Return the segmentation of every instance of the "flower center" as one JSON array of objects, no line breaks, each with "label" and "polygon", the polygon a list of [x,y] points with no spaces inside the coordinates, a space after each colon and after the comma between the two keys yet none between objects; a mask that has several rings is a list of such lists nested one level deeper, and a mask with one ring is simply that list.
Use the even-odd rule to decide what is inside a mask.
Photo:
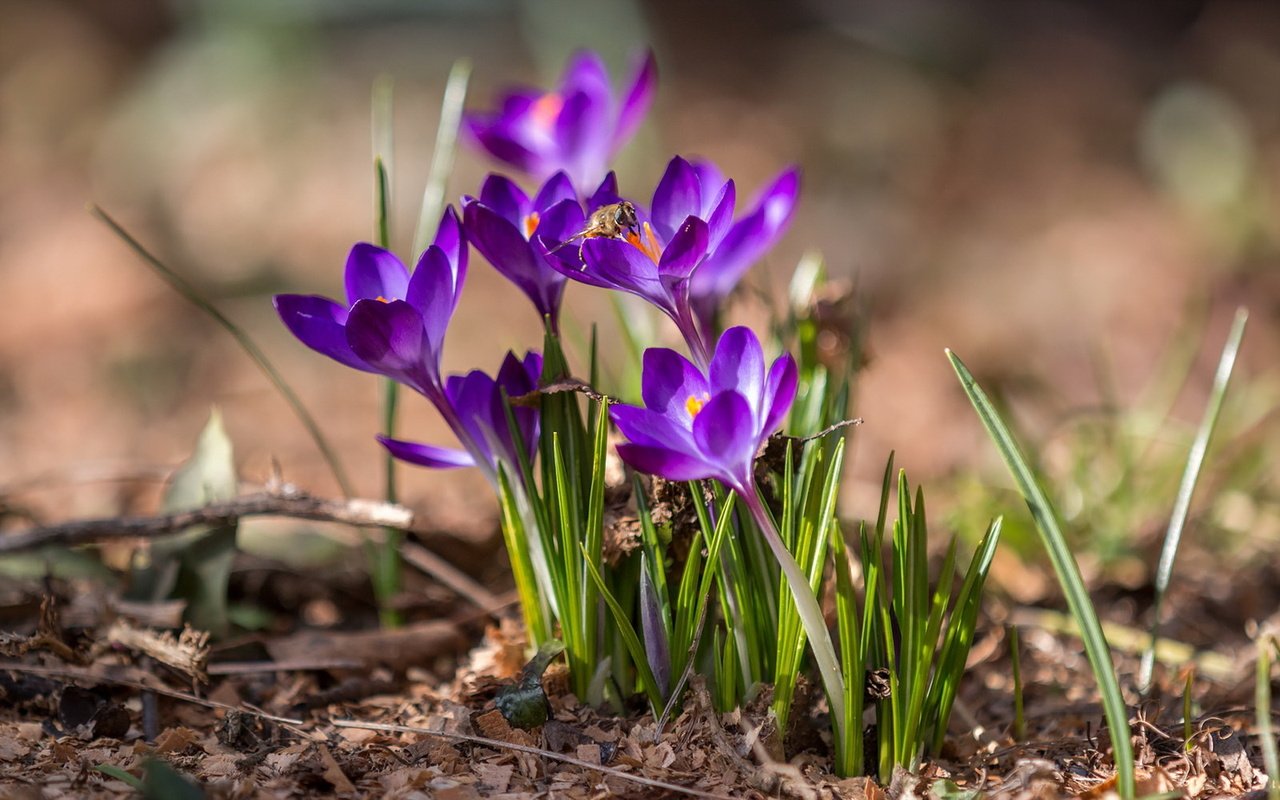
[{"label": "flower center", "polygon": [[690,395],[685,402],[685,407],[692,419],[698,414],[710,399],[709,393],[703,393],[700,397],[696,395]]},{"label": "flower center", "polygon": [[536,210],[525,217],[523,221],[524,234],[526,239],[530,239],[537,227],[540,221],[540,214]]},{"label": "flower center", "polygon": [[531,113],[536,125],[545,130],[552,128],[563,106],[564,100],[558,93],[550,92],[543,95],[532,106]]},{"label": "flower center", "polygon": [[385,296],[380,295],[375,298],[376,301],[383,303],[389,303],[393,301],[385,297]]},{"label": "flower center", "polygon": [[628,232],[625,237],[627,241],[646,255],[657,265],[660,260],[662,249],[658,244],[650,224],[646,221],[643,225],[643,229],[641,233]]}]

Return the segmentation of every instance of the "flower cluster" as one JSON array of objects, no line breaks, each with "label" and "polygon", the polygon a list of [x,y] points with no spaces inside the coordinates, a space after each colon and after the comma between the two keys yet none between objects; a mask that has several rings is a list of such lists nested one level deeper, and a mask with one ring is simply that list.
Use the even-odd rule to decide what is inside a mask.
[{"label": "flower cluster", "polygon": [[[533,457],[539,429],[534,409],[508,406],[504,398],[532,392],[540,383],[541,357],[508,354],[495,378],[479,371],[446,377],[439,370],[445,333],[463,287],[470,245],[529,298],[536,312],[556,333],[565,286],[569,280],[641,296],[673,321],[688,346],[692,362],[671,350],[651,349],[644,358],[644,408],[616,407],[611,417],[630,442],[618,450],[631,466],[671,478],[716,477],[739,491],[750,487],[750,463],[762,441],[782,423],[796,389],[795,364],[786,356],[766,372],[760,343],[748,329],[732,328],[716,340],[722,307],[745,273],[785,232],[797,200],[799,177],[795,168],[780,173],[743,214],[738,212],[736,184],[709,162],[673,157],[646,205],[621,195],[608,161],[636,130],[653,98],[657,75],[652,55],[644,55],[621,96],[615,95],[600,58],[591,52],[575,56],[555,90],[511,90],[494,111],[469,113],[464,124],[471,139],[489,154],[542,182],[532,197],[506,176],[490,174],[476,196],[463,197],[461,221],[450,208],[412,274],[393,253],[365,242],[352,247],[345,269],[346,303],[318,296],[279,295],[274,302],[284,323],[305,345],[348,366],[383,375],[416,390],[435,405],[462,445],[462,450],[381,437],[380,441],[397,458],[434,469],[476,465],[493,481],[501,465],[514,474]],[[625,206],[631,226],[610,225],[610,216]]]}]

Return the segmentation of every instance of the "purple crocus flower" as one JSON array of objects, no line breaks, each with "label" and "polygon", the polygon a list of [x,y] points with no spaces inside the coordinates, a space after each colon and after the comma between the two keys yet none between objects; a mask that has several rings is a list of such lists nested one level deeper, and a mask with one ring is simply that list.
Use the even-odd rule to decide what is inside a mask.
[{"label": "purple crocus flower", "polygon": [[577,187],[594,186],[605,174],[609,160],[634,133],[652,101],[656,83],[656,65],[651,52],[644,55],[619,101],[612,90],[607,72],[598,54],[586,50],[573,56],[556,90],[519,89],[508,92],[501,100],[497,111],[471,113],[465,116],[464,127],[474,142],[496,159],[520,169],[541,182],[558,171],[565,171]]},{"label": "purple crocus flower", "polygon": [[460,450],[378,436],[379,440],[395,457],[410,463],[432,468],[479,467],[490,477],[496,476],[498,466],[503,465],[519,480],[521,460],[532,461],[538,437],[538,412],[536,408],[517,406],[511,408],[517,434],[514,438],[506,416],[506,398],[520,396],[536,390],[542,368],[542,357],[531,350],[522,360],[508,352],[495,379],[478,369],[464,375],[450,375],[444,386],[447,407],[440,409],[465,449]]},{"label": "purple crocus flower", "polygon": [[550,318],[553,329],[558,328],[558,313],[567,277],[549,266],[547,256],[529,242],[536,237],[555,242],[569,238],[582,228],[584,216],[573,184],[564,172],[556,172],[541,187],[532,200],[513,182],[501,175],[490,175],[482,186],[479,198],[464,197],[463,216],[467,238],[494,267],[528,296],[541,316]]},{"label": "purple crocus flower", "polygon": [[356,369],[381,374],[406,384],[431,398],[442,391],[439,366],[444,333],[459,298],[467,266],[467,248],[458,219],[451,208],[445,212],[434,243],[424,251],[412,276],[395,254],[369,243],[359,243],[350,250],[345,271],[347,305],[315,295],[278,294],[273,300],[284,325],[308,347]]},{"label": "purple crocus flower", "polygon": [[780,426],[791,405],[797,389],[797,365],[788,353],[780,357],[766,370],[762,348],[755,334],[743,326],[728,329],[719,341],[706,374],[679,353],[665,348],[650,348],[644,353],[642,379],[643,407],[616,405],[610,411],[614,422],[629,442],[617,446],[620,457],[635,469],[677,481],[715,478],[742,495],[754,494],[753,466],[756,454],[764,442]]},{"label": "purple crocus flower", "polygon": [[[778,177],[749,214],[735,222],[736,187],[708,162],[692,163],[678,156],[673,158],[655,190],[649,214],[638,209],[640,232],[628,232],[623,238],[587,237],[578,248],[555,245],[543,236],[539,240],[552,265],[566,276],[591,285],[634,293],[654,304],[675,322],[700,367],[708,365],[707,342],[714,334],[720,304],[745,272],[780,236],[790,218],[798,189],[798,173],[792,168]],[[599,194],[595,202],[611,202]]]},{"label": "purple crocus flower", "polygon": [[794,400],[798,380],[796,363],[787,353],[773,362],[766,373],[761,345],[749,328],[733,327],[723,333],[705,374],[675,351],[653,347],[645,352],[642,377],[643,408],[619,405],[611,410],[612,419],[629,442],[616,446],[620,457],[633,468],[675,481],[717,479],[730,488],[747,508],[785,576],[822,677],[837,726],[844,718],[844,684],[833,642],[808,578],[787,549],[755,485],[753,466],[756,454],[769,435],[778,428]]}]

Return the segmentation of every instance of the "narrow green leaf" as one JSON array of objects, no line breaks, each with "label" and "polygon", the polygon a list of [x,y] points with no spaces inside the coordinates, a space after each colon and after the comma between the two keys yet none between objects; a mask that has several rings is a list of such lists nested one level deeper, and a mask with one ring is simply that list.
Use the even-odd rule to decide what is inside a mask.
[{"label": "narrow green leaf", "polygon": [[115,765],[107,764],[95,765],[94,770],[110,777],[128,784],[136,790],[140,791],[144,788],[142,779]]},{"label": "narrow green leaf", "polygon": [[446,84],[429,175],[424,191],[419,218],[415,233],[412,252],[415,256],[426,249],[435,236],[437,227],[444,212],[448,182],[453,170],[456,152],[456,146],[471,69],[470,60],[460,58],[451,68]]},{"label": "narrow green leaf", "polygon": [[655,716],[659,715],[663,706],[663,694],[648,664],[643,645],[633,626],[631,618],[608,589],[599,571],[591,561],[584,558],[583,562],[586,567],[588,576],[595,585],[615,621],[615,628],[626,648],[636,668],[641,686],[649,702],[652,712]]},{"label": "narrow green leaf", "polygon": [[1134,765],[1127,711],[1114,669],[1109,648],[1087,590],[1055,512],[1010,431],[962,361],[948,349],[946,354],[958,376],[965,391],[1019,487],[1030,509],[1073,616],[1080,628],[1087,656],[1099,685],[1105,713],[1111,733],[1117,781],[1117,791],[1123,800],[1133,800],[1135,793]]},{"label": "narrow green leaf", "polygon": [[1258,655],[1256,669],[1255,698],[1257,718],[1257,730],[1267,776],[1267,790],[1269,800],[1280,800],[1280,754],[1277,750],[1277,744],[1272,724],[1272,714],[1270,680],[1271,664],[1270,635],[1263,635],[1258,642]]},{"label": "narrow green leaf", "polygon": [[1171,579],[1176,553],[1187,518],[1198,479],[1222,406],[1245,330],[1248,316],[1246,309],[1240,308],[1237,312],[1219,360],[1211,392],[1201,421],[1190,449],[1155,573],[1150,644],[1143,653],[1138,680],[1140,692],[1145,696],[1151,688],[1155,659],[1155,652],[1159,635],[1163,600]]}]

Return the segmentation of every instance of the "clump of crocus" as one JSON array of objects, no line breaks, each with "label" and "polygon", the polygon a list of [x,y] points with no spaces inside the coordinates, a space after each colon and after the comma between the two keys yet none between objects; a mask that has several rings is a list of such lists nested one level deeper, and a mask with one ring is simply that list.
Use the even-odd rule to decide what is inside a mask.
[{"label": "clump of crocus", "polygon": [[652,54],[645,54],[619,98],[613,92],[606,69],[597,53],[581,52],[571,60],[558,86],[552,91],[522,88],[506,92],[495,111],[473,112],[466,116],[465,129],[472,140],[496,159],[510,165],[541,181],[560,171],[566,172],[576,187],[594,186],[604,177],[610,159],[634,133],[652,101],[656,82],[656,67]]},{"label": "clump of crocus", "polygon": [[629,442],[617,446],[620,457],[634,469],[676,481],[716,479],[735,492],[750,512],[786,577],[821,672],[836,725],[843,724],[843,682],[836,653],[819,605],[807,579],[781,539],[774,522],[757,489],[753,468],[757,452],[786,416],[797,392],[798,371],[793,358],[784,353],[766,370],[762,347],[755,334],[745,327],[733,327],[723,333],[705,373],[675,351],[653,347],[645,352],[642,376],[643,407],[616,405],[610,410],[614,422]]},{"label": "clump of crocus", "polygon": [[369,243],[359,243],[350,250],[345,269],[346,304],[316,295],[280,294],[273,299],[283,323],[305,345],[350,367],[386,376],[411,387],[434,401],[444,397],[439,363],[444,336],[464,284],[468,255],[459,221],[451,208],[445,211],[434,242],[422,254],[412,276],[397,255]]}]

